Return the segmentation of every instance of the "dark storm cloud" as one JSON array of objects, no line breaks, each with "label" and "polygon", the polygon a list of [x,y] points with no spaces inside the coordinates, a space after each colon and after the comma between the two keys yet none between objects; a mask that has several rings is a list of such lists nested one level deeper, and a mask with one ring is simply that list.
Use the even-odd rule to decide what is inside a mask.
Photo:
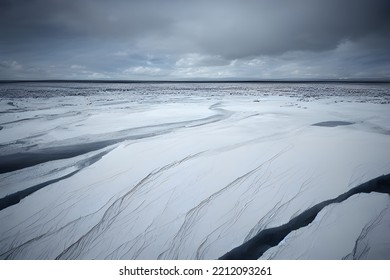
[{"label": "dark storm cloud", "polygon": [[137,1],[101,1],[83,0],[79,1],[51,0],[15,0],[2,2],[0,14],[1,37],[12,42],[26,42],[45,39],[71,39],[80,37],[83,38],[116,38],[136,36],[145,32],[159,31],[161,26],[166,25],[165,21],[170,20],[161,13],[161,9],[153,10],[152,1]]},{"label": "dark storm cloud", "polygon": [[[94,1],[90,0],[69,1],[51,0],[2,0],[0,4],[0,62],[7,66],[13,63],[30,64],[44,63],[49,64],[84,64],[102,72],[128,71],[132,67],[144,67],[135,69],[155,69],[151,73],[163,68],[207,66],[220,67],[231,64],[235,60],[249,60],[263,56],[271,56],[276,57],[292,51],[307,53],[311,52],[318,53],[336,49],[344,42],[351,42],[355,44],[352,50],[367,54],[370,63],[376,60],[375,55],[381,53],[382,64],[389,60],[390,1],[386,0],[210,0],[185,1],[175,0]],[[145,57],[142,62],[137,61],[138,57]]]},{"label": "dark storm cloud", "polygon": [[320,51],[335,48],[344,39],[357,40],[370,34],[387,37],[390,25],[389,9],[390,1],[379,1],[329,0],[325,1],[307,0],[297,1],[248,1],[247,5],[240,6],[237,2],[233,5],[212,14],[212,18],[220,18],[221,22],[209,27],[200,40],[206,48],[215,52],[219,52],[231,58],[269,54],[279,54],[293,50],[301,50]]}]

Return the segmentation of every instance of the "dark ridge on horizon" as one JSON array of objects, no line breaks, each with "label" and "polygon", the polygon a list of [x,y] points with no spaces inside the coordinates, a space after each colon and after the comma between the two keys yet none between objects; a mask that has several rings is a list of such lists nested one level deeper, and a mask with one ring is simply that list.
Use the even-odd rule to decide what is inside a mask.
[{"label": "dark ridge on horizon", "polygon": [[40,80],[0,80],[0,84],[13,83],[103,83],[101,84],[110,83],[135,84],[142,83],[149,84],[153,84],[182,83],[287,83],[299,84],[302,83],[344,83],[348,84],[361,83],[390,83],[390,79],[330,79],[308,80],[267,80],[245,80],[247,79],[239,80],[79,80],[57,79],[44,79]]}]

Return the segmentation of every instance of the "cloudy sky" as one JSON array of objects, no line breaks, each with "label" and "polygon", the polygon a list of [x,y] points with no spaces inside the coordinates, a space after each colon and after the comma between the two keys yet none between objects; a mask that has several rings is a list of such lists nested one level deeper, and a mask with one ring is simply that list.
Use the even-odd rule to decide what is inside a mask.
[{"label": "cloudy sky", "polygon": [[384,0],[114,0],[110,1],[96,0],[0,0],[0,79],[118,79],[143,80],[239,79],[359,79],[363,78],[390,79],[390,0]]}]

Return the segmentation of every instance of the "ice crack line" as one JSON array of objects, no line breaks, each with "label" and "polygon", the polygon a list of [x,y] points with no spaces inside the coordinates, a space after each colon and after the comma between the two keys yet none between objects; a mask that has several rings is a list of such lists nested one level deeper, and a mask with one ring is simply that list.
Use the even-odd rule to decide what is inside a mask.
[{"label": "ice crack line", "polygon": [[355,260],[357,259],[361,259],[367,255],[367,254],[370,250],[369,244],[367,242],[366,238],[369,233],[382,222],[382,220],[385,215],[386,211],[388,211],[388,205],[386,208],[382,210],[378,216],[372,221],[365,225],[356,241],[355,240],[355,245],[351,253],[342,258],[345,259],[351,259]]},{"label": "ice crack line", "polygon": [[93,164],[101,159],[105,155],[113,149],[109,149],[84,160],[78,162],[77,165],[80,167],[78,169],[63,176],[29,187],[25,189],[8,195],[0,199],[0,211],[6,208],[19,203],[21,200],[35,192],[47,186],[71,177],[79,172],[85,168]]},{"label": "ice crack line", "polygon": [[111,133],[99,135],[93,137],[103,139],[98,141],[85,143],[80,139],[75,139],[77,143],[44,148],[31,152],[20,152],[4,155],[0,155],[0,174],[14,171],[39,164],[55,160],[70,158],[108,147],[109,146],[128,140],[135,140],[158,136],[169,133],[178,129],[184,128],[188,128],[211,124],[225,119],[231,116],[233,112],[220,108],[219,109],[220,103],[216,103],[208,108],[217,113],[213,115],[205,118],[196,119],[178,122],[166,123],[155,125],[141,127],[137,127]]},{"label": "ice crack line", "polygon": [[115,220],[122,211],[128,206],[132,199],[135,194],[154,180],[162,174],[163,172],[181,164],[186,161],[190,160],[200,155],[202,152],[194,154],[168,164],[150,173],[142,179],[133,187],[127,192],[123,195],[117,199],[108,207],[100,221],[78,240],[66,249],[60,254],[55,259],[75,259],[80,256],[87,246],[91,246],[89,245],[100,236],[113,224]]},{"label": "ice crack line", "polygon": [[[186,214],[183,222],[180,228],[173,238],[169,248],[158,256],[158,259],[179,259],[179,254],[186,238],[189,238],[190,234],[194,227],[196,227],[196,223],[204,216],[211,202],[226,192],[233,188],[238,187],[246,180],[252,175],[259,171],[263,168],[270,164],[277,158],[283,154],[287,150],[283,150],[278,153],[260,165],[239,177],[234,180],[224,187],[213,193],[208,197],[203,200],[198,204],[189,210]],[[244,211],[245,207],[240,210],[232,209],[229,211],[237,211],[236,215],[234,215],[233,220],[236,219],[241,215],[241,211]],[[224,224],[234,224],[234,221],[228,221]],[[202,249],[198,249],[197,256],[201,256],[200,250]],[[202,247],[202,244],[199,246]]]},{"label": "ice crack line", "polygon": [[222,256],[218,259],[257,259],[263,255],[269,248],[276,246],[290,233],[293,231],[306,226],[310,224],[321,210],[325,207],[333,203],[339,203],[358,193],[369,193],[371,192],[386,193],[390,195],[390,173],[373,179],[356,187],[351,189],[347,192],[342,194],[335,198],[324,201],[315,205],[292,219],[287,223],[278,227],[270,228],[262,230],[253,237],[241,245],[233,249]]}]

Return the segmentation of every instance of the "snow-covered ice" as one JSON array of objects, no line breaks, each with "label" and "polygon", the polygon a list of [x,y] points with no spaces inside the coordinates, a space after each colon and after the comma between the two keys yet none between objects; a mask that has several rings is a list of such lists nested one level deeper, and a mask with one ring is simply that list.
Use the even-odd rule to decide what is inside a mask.
[{"label": "snow-covered ice", "polygon": [[[281,226],[311,207],[323,201],[334,198],[367,181],[390,172],[390,86],[386,84],[305,84],[208,83],[156,84],[21,83],[9,84],[3,83],[0,89],[0,258],[8,259],[215,259],[247,241],[264,229]],[[312,223],[291,232],[277,245],[267,250],[261,258],[306,259],[323,259],[390,258],[390,196],[384,193],[355,194],[343,202],[330,204],[320,211]]]}]

